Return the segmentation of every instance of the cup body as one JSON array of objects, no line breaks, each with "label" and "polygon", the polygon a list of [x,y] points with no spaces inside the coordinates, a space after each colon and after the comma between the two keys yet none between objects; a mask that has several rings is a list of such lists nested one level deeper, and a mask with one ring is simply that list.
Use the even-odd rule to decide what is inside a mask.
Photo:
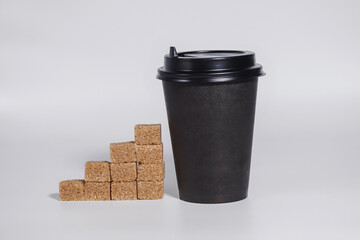
[{"label": "cup body", "polygon": [[169,54],[164,56],[164,65],[158,69],[157,79],[162,79],[176,172],[180,198],[186,201],[200,203],[223,203],[241,200],[247,197],[249,182],[253,132],[258,78],[264,75],[261,65],[256,63],[254,53],[250,51],[226,50],[206,50],[183,52],[178,53],[174,47],[170,47]]},{"label": "cup body", "polygon": [[163,88],[165,97],[167,113],[180,198],[186,201],[200,203],[223,203],[241,200],[247,197],[250,169],[257,86],[257,76],[240,81],[225,82],[206,84],[208,83],[181,82],[163,81]]}]

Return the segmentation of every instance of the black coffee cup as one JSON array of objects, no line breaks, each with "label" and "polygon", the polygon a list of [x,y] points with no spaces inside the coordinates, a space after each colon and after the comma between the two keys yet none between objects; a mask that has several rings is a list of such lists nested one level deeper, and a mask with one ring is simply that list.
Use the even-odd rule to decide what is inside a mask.
[{"label": "black coffee cup", "polygon": [[191,202],[202,203],[223,203],[241,200],[247,198],[249,179],[255,111],[258,76],[264,75],[261,65],[256,64],[254,53],[247,51],[194,51],[177,53],[175,48],[171,46],[169,54],[165,55],[164,66],[158,69],[157,78],[162,80],[165,98],[177,178],[180,199]]}]

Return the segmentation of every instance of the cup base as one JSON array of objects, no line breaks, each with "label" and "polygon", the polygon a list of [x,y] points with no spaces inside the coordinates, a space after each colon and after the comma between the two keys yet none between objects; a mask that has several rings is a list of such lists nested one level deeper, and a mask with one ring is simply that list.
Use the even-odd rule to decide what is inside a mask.
[{"label": "cup base", "polygon": [[247,194],[245,194],[238,196],[217,196],[209,198],[198,198],[198,194],[195,198],[193,197],[183,195],[185,194],[180,194],[180,199],[184,201],[193,203],[210,204],[214,204],[229,203],[243,200],[247,198]]}]

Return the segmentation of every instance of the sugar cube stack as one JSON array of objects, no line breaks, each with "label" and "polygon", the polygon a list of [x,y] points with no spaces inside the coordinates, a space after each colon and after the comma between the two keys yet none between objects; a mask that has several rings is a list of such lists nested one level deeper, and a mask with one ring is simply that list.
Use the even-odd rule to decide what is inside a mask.
[{"label": "sugar cube stack", "polygon": [[163,146],[161,140],[161,124],[139,124],[135,126],[135,130],[136,156],[138,164],[138,199],[143,200],[162,199],[164,192],[164,183],[163,185],[164,175]]},{"label": "sugar cube stack", "polygon": [[109,145],[111,162],[103,161],[89,161],[85,163],[85,180],[67,180],[59,182],[59,195],[61,201],[96,201],[119,200],[134,200],[139,199],[144,200],[161,199],[164,194],[164,174],[163,147],[161,140],[161,124],[139,124],[135,126],[135,141],[112,143]]},{"label": "sugar cube stack", "polygon": [[85,163],[85,200],[90,201],[101,201],[110,200],[111,196],[110,195],[110,180],[111,182],[110,173],[110,166],[109,162],[103,161],[89,161]]},{"label": "sugar cube stack", "polygon": [[137,170],[136,155],[135,142],[124,142],[122,143],[110,143],[110,154],[111,162],[110,166],[111,172],[111,181],[112,179],[111,188],[111,200],[137,200]]}]

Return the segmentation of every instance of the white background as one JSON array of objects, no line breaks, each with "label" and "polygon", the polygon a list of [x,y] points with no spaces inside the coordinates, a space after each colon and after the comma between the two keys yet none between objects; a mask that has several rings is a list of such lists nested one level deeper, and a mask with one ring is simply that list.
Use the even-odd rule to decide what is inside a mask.
[{"label": "white background", "polygon": [[[360,37],[360,4],[357,0],[245,1],[157,1],[44,1],[8,1],[0,0],[0,239],[219,239],[226,237],[249,239],[360,239],[360,88],[359,75]],[[161,81],[155,79],[156,71],[161,65],[170,45],[176,46],[179,51],[210,49],[253,50],[267,75],[259,80],[259,84],[249,198],[236,203],[209,205],[187,203],[178,199],[177,188]],[[58,182],[64,179],[84,178],[84,162],[109,160],[108,143],[133,140],[133,126],[138,123],[162,123],[166,165],[165,198],[157,201],[87,202],[61,202],[57,200]]]}]

